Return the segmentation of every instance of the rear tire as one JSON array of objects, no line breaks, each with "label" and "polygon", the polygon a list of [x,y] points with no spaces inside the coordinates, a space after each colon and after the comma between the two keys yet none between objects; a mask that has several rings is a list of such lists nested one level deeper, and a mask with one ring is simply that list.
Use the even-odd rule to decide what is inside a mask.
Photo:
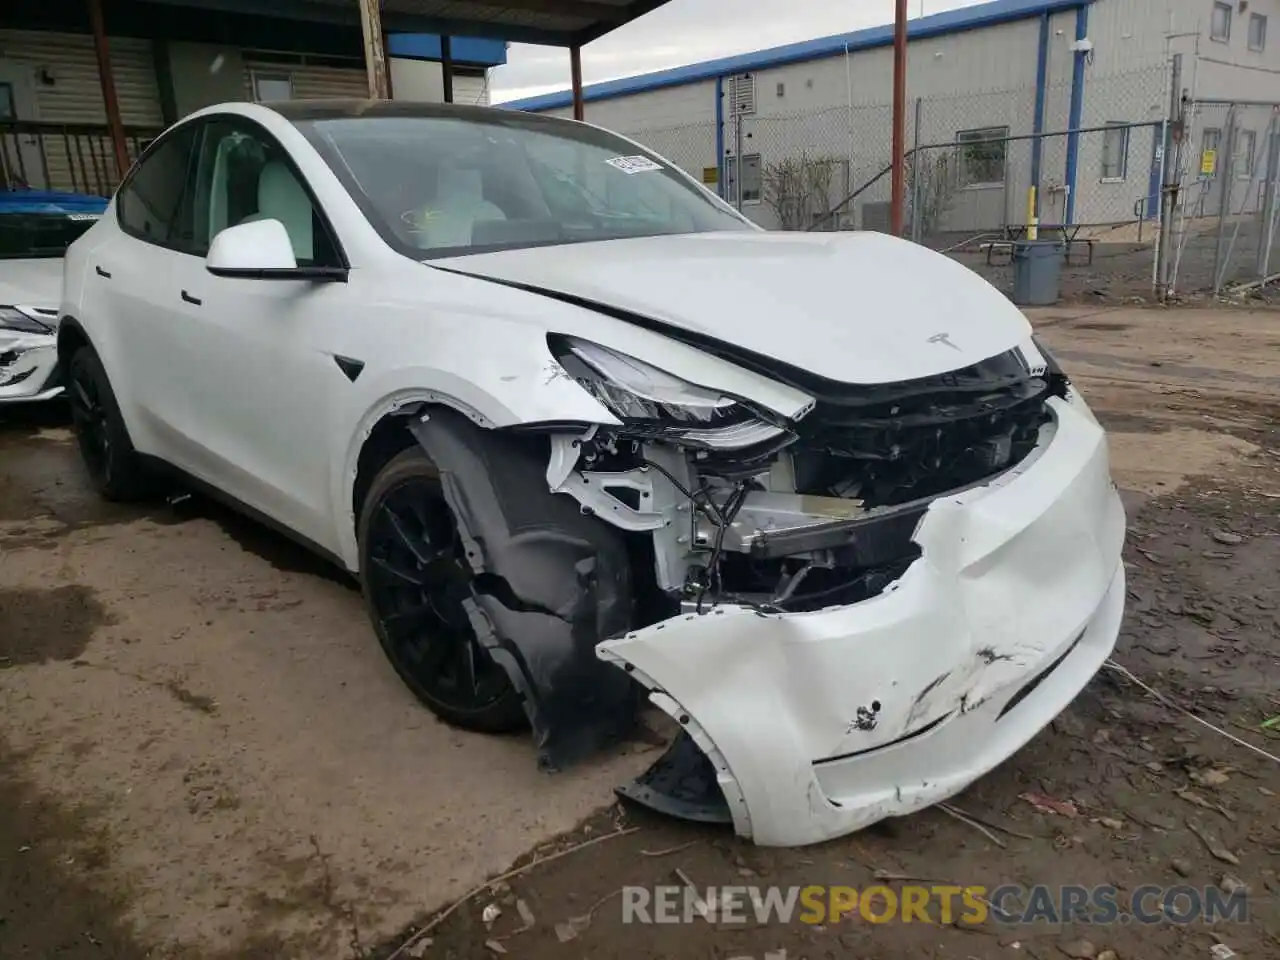
[{"label": "rear tire", "polygon": [[461,601],[470,597],[474,574],[464,555],[456,521],[444,497],[437,470],[422,450],[414,447],[396,456],[377,474],[362,505],[358,531],[361,583],[369,616],[384,652],[398,674],[418,699],[445,722],[471,731],[504,734],[528,726],[521,697],[506,673],[477,638]]},{"label": "rear tire", "polygon": [[153,492],[150,476],[140,456],[133,447],[104,367],[92,347],[82,346],[73,355],[67,371],[67,394],[72,414],[73,428],[87,472],[94,487],[106,500],[128,502],[144,499]]}]

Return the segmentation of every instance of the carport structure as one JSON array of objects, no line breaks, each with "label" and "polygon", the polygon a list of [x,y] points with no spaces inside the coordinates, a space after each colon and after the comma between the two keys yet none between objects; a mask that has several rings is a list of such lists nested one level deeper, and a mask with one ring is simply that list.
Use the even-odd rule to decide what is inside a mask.
[{"label": "carport structure", "polygon": [[[439,34],[445,101],[452,101],[451,37],[479,37],[566,47],[570,57],[575,119],[583,118],[581,46],[663,5],[668,0],[268,0],[44,0],[6,5],[0,26],[22,30],[92,34],[107,130],[119,178],[126,173],[139,136],[126,131],[121,112],[108,35],[193,43],[224,44],[314,55],[364,55],[368,71],[370,95],[387,96],[385,35],[395,33]],[[157,57],[157,75],[163,69]]]}]

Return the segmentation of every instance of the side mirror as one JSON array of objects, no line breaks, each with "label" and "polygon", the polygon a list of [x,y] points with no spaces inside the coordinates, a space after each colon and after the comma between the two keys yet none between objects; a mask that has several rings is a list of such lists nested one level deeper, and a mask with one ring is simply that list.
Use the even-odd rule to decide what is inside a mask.
[{"label": "side mirror", "polygon": [[305,266],[298,266],[288,233],[284,225],[277,219],[263,219],[243,223],[224,229],[214,237],[206,258],[206,268],[213,275],[226,278],[301,280],[305,279],[347,281],[347,272],[345,268]]}]

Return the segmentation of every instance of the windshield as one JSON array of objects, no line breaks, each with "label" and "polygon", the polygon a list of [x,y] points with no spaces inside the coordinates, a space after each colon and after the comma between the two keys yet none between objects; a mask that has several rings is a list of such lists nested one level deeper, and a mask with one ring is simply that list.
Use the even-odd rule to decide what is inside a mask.
[{"label": "windshield", "polygon": [[535,246],[661,235],[756,229],[700,186],[688,180],[669,163],[612,134],[588,126],[531,117],[511,111],[510,120],[499,115],[490,120],[436,116],[340,118],[298,122],[300,128],[347,187],[374,226],[395,249],[419,259]]},{"label": "windshield", "polygon": [[87,214],[48,213],[8,213],[0,211],[0,259],[58,258],[64,256],[68,246],[91,227],[99,216]]}]

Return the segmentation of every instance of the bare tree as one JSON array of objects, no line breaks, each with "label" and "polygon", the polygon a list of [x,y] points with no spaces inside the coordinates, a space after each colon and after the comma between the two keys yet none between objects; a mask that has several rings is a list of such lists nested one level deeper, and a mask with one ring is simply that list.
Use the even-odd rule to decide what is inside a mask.
[{"label": "bare tree", "polygon": [[954,150],[931,151],[926,149],[914,151],[908,156],[906,172],[909,219],[915,233],[918,225],[918,235],[923,237],[938,230],[954,202],[960,181],[958,172],[959,158]]},{"label": "bare tree", "polygon": [[811,157],[806,152],[797,156],[766,165],[762,173],[762,200],[773,211],[782,230],[804,230],[831,211],[831,185],[834,172],[841,160],[829,157]]}]

